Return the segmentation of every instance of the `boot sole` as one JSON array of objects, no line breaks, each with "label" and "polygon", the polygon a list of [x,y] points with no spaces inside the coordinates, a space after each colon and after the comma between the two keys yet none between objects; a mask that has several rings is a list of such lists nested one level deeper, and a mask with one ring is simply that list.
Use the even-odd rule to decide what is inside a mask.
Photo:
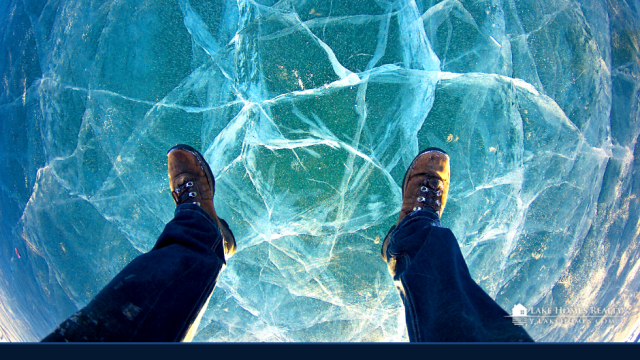
[{"label": "boot sole", "polygon": [[[168,150],[167,155],[175,150],[179,150],[186,151],[195,156],[206,175],[209,183],[212,189],[213,196],[215,196],[215,179],[210,168],[210,167],[204,158],[197,150],[190,146],[185,144],[178,144]],[[218,224],[222,233],[225,242],[224,247],[228,259],[234,254],[237,247],[234,234],[233,233],[224,219],[218,217],[219,222]]]}]

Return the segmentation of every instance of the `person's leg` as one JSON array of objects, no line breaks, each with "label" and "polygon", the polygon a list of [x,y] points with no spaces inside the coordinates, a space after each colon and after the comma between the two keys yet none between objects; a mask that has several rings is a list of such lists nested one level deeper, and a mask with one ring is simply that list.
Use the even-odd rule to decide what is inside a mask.
[{"label": "person's leg", "polygon": [[176,205],[175,218],[168,223],[151,251],[136,258],[129,264],[85,307],[58,326],[43,342],[76,341],[143,342],[188,341],[192,339],[225,262],[235,251],[236,246],[233,234],[225,221],[217,217],[213,204],[215,181],[208,165],[200,153],[187,145],[178,145],[168,152],[170,185]]},{"label": "person's leg", "polygon": [[160,342],[183,341],[191,325],[197,328],[196,319],[201,309],[205,309],[205,305],[215,285],[218,276],[225,263],[220,232],[216,224],[206,212],[195,204],[183,204],[176,208],[174,219],[168,223],[151,252],[139,256],[129,264],[85,307],[58,326],[55,331],[41,341],[46,342],[69,341],[113,342],[148,341]]},{"label": "person's leg", "polygon": [[411,342],[528,342],[533,341],[523,328],[514,324],[506,312],[472,279],[455,237],[449,229],[440,227],[438,216],[428,210],[420,210],[406,216],[398,226],[392,229],[388,236],[387,259],[394,259],[389,262],[389,268],[404,304],[409,337]]},{"label": "person's leg", "polygon": [[403,204],[398,224],[390,230],[383,244],[382,255],[387,264],[404,304],[409,337],[411,342],[528,342],[533,341],[523,328],[514,324],[506,312],[472,279],[455,237],[451,231],[440,226],[440,217],[446,203],[449,181],[449,156],[441,149],[427,149],[418,155],[408,170],[403,183]]}]

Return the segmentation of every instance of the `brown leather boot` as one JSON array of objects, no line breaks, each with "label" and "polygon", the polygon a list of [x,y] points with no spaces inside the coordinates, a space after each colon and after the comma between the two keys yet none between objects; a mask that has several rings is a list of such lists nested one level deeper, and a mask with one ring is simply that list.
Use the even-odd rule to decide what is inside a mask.
[{"label": "brown leather boot", "polygon": [[404,177],[402,190],[403,198],[403,202],[399,217],[398,222],[389,232],[385,239],[382,249],[382,256],[387,262],[386,255],[386,250],[389,244],[390,239],[389,235],[402,220],[409,214],[415,211],[429,208],[440,218],[445,207],[449,188],[450,178],[450,160],[448,155],[444,150],[432,147],[421,151],[414,159],[410,165]]},{"label": "brown leather boot", "polygon": [[403,203],[399,216],[398,225],[405,216],[414,211],[430,208],[440,217],[441,217],[446,204],[449,186],[450,176],[450,160],[448,154],[443,150],[436,148],[428,148],[418,154],[409,167],[405,175],[403,182]]},{"label": "brown leather boot", "polygon": [[215,210],[213,200],[215,192],[215,179],[208,164],[197,150],[187,145],[180,144],[171,148],[167,153],[168,159],[168,167],[170,187],[172,196],[177,206],[186,203],[192,203],[199,206],[208,213],[218,226],[223,237],[224,245],[225,258],[228,259],[235,253],[236,247],[235,239],[226,221],[218,217]]}]

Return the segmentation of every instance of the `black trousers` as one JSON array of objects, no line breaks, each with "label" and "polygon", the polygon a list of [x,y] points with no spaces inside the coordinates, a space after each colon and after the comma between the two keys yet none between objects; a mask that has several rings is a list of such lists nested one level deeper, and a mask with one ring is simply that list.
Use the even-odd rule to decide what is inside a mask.
[{"label": "black trousers", "polygon": [[[208,214],[197,205],[183,204],[176,208],[174,219],[168,223],[151,251],[136,258],[128,265],[85,307],[58,326],[43,342],[85,341],[96,342],[171,342],[188,340],[192,338],[221,271],[225,265],[222,238],[218,227]],[[427,211],[419,211],[406,216],[398,227],[389,232],[390,244],[387,250],[391,272],[405,306],[408,332],[411,341],[426,342],[476,341],[491,342],[532,341],[524,329],[513,324],[507,314],[472,279],[455,238],[450,230],[438,226],[437,216]]]}]

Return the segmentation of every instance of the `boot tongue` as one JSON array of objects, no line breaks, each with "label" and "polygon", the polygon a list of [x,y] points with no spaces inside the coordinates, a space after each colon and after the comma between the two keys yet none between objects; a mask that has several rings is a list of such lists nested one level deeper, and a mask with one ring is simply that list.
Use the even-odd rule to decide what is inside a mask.
[{"label": "boot tongue", "polygon": [[443,182],[441,179],[433,177],[431,177],[427,179],[426,184],[430,189],[435,190],[442,190],[442,189],[444,186]]}]

